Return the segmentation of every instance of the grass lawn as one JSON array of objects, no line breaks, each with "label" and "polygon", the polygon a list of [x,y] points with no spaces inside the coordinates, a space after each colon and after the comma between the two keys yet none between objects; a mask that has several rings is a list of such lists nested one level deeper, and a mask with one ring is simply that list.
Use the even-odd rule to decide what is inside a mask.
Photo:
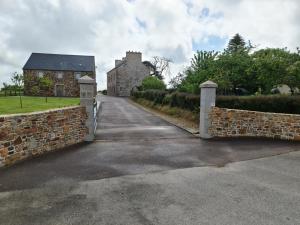
[{"label": "grass lawn", "polygon": [[65,106],[79,105],[81,99],[77,98],[68,98],[52,97],[48,97],[48,101],[46,104],[45,99],[45,97],[40,97],[22,96],[23,104],[23,108],[20,107],[19,97],[17,96],[9,96],[5,97],[0,97],[0,114],[11,114],[22,113],[38,111],[46,110],[56,108],[67,107]]}]

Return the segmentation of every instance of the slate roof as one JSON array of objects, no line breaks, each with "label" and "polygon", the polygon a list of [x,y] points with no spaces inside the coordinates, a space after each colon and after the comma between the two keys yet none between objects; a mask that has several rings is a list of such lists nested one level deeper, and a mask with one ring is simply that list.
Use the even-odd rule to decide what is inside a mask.
[{"label": "slate roof", "polygon": [[150,67],[155,70],[155,66],[149,61],[143,61],[143,64],[147,66],[148,67]]},{"label": "slate roof", "polygon": [[28,60],[24,66],[23,69],[28,70],[32,69],[35,70],[46,70],[67,71],[71,71],[86,72],[95,71],[95,60],[94,56],[74,55],[51,54],[41,53],[32,53]]}]

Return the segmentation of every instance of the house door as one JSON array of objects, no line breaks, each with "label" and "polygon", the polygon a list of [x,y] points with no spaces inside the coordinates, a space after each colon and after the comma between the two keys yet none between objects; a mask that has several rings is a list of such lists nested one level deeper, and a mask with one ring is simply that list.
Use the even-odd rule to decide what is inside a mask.
[{"label": "house door", "polygon": [[59,97],[64,96],[64,85],[56,85],[56,91],[55,95]]}]

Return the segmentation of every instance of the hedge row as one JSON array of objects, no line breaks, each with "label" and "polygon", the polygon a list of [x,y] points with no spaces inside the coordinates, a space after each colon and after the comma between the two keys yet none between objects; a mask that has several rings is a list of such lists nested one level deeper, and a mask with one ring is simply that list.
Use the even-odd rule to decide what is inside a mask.
[{"label": "hedge row", "polygon": [[[216,107],[248,110],[266,112],[286,113],[295,114],[300,114],[300,96],[285,96],[283,95],[279,96],[271,95],[269,96],[217,96],[216,103]],[[175,93],[169,93],[166,91],[150,90],[145,91],[137,91],[132,93],[133,98],[143,98],[147,100],[152,101],[154,104],[169,105],[172,107],[177,107],[188,110],[198,112],[200,104],[200,96],[191,94],[174,92]]]},{"label": "hedge row", "polygon": [[286,96],[282,95],[274,96],[249,96],[245,97],[231,96],[218,96],[216,100],[216,106],[223,108],[241,109],[255,111],[268,112],[283,113],[296,114],[300,114],[300,96]]},{"label": "hedge row", "polygon": [[175,93],[169,93],[166,91],[150,90],[146,90],[148,91],[136,91],[131,94],[135,98],[143,98],[147,100],[152,101],[154,104],[169,105],[172,107],[177,107],[190,110],[193,111],[199,111],[199,102],[200,104],[199,96],[191,94],[174,92]]}]

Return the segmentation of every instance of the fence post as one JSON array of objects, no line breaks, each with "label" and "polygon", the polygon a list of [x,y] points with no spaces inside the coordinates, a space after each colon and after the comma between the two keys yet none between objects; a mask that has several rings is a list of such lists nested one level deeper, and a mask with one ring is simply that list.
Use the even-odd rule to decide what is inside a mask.
[{"label": "fence post", "polygon": [[94,139],[94,94],[95,80],[91,78],[88,76],[83,76],[78,80],[80,87],[80,104],[81,106],[85,106],[87,115],[88,117],[86,121],[86,125],[88,129],[88,133],[85,137],[85,141],[93,141]]},{"label": "fence post", "polygon": [[201,89],[200,104],[200,124],[199,129],[200,137],[204,139],[208,139],[213,137],[209,134],[209,129],[211,122],[209,116],[212,107],[215,106],[216,94],[216,90],[218,86],[217,84],[209,80],[199,85]]}]

